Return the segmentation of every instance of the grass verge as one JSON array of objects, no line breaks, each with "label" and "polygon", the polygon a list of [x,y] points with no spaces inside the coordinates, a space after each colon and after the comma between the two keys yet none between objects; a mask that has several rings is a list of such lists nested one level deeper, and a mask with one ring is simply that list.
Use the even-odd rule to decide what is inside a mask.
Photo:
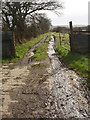
[{"label": "grass verge", "polygon": [[37,37],[38,38],[33,39],[28,42],[21,45],[17,45],[16,48],[16,57],[14,58],[10,58],[4,59],[0,62],[4,63],[15,62],[16,62],[20,59],[23,58],[23,57],[27,52],[30,48],[40,41],[46,34],[43,34]]},{"label": "grass verge", "polygon": [[59,34],[55,33],[57,34],[54,34],[56,38],[56,50],[60,58],[62,58],[64,62],[68,67],[69,68],[73,70],[79,74],[80,75],[86,78],[88,78],[87,81],[87,85],[89,88],[90,90],[90,76],[89,75],[90,71],[89,67],[90,57],[87,56],[89,55],[83,55],[76,53],[74,53],[70,52],[69,38],[67,34],[66,35],[60,34],[63,36],[64,36],[62,40],[61,46],[60,43]]},{"label": "grass verge", "polygon": [[48,43],[50,39],[50,37],[48,37],[43,44],[42,44],[37,48],[33,57],[32,58],[33,61],[40,61],[45,60],[48,56],[47,52],[48,48]]}]

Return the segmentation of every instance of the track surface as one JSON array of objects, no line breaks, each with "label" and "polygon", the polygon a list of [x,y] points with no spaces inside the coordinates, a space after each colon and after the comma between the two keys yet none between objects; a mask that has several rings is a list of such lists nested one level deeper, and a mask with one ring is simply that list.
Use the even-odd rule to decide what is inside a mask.
[{"label": "track surface", "polygon": [[30,49],[26,55],[19,63],[15,64],[11,63],[7,65],[2,65],[3,71],[0,72],[3,73],[3,79],[2,81],[3,85],[2,104],[3,102],[2,113],[2,117],[5,118],[70,118],[84,118],[88,120],[90,119],[90,105],[88,101],[89,98],[85,91],[84,87],[81,88],[81,82],[82,78],[81,78],[73,71],[69,70],[69,69],[64,67],[60,61],[55,53],[54,46],[54,38],[52,35],[49,43],[48,50],[48,57],[45,61],[35,62],[31,61],[31,58],[34,54],[34,52],[38,46],[42,44],[46,38],[46,37]]}]

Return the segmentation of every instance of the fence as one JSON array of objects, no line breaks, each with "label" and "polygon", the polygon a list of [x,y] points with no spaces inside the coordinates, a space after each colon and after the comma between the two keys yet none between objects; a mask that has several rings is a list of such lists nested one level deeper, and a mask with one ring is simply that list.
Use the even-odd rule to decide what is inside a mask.
[{"label": "fence", "polygon": [[72,22],[70,22],[70,43],[71,51],[74,52],[85,54],[86,53],[90,53],[89,45],[90,46],[89,44],[90,42],[89,43],[90,37],[90,31],[73,31]]},{"label": "fence", "polygon": [[15,49],[13,37],[13,33],[10,31],[6,32],[2,32],[2,60],[4,58],[8,58],[15,57]]}]

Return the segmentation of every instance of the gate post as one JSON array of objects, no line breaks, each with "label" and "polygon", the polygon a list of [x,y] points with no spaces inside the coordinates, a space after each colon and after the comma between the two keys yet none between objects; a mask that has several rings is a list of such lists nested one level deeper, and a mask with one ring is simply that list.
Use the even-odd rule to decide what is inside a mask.
[{"label": "gate post", "polygon": [[72,21],[69,22],[70,30],[70,50],[73,51],[73,43],[72,39],[73,31]]}]

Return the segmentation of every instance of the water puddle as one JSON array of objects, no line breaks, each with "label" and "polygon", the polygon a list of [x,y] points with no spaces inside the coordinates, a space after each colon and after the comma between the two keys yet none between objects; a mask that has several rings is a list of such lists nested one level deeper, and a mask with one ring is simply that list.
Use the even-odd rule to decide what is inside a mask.
[{"label": "water puddle", "polygon": [[[51,78],[52,82],[51,94],[53,97],[53,106],[52,104],[51,109],[53,116],[53,117],[66,118],[86,118],[84,119],[89,120],[90,117],[89,112],[90,112],[89,109],[90,109],[88,103],[87,99],[83,96],[86,96],[83,94],[85,94],[83,90],[80,90],[80,83],[79,83],[82,78],[81,78],[74,72],[62,66],[62,64],[55,53],[54,46],[54,38],[55,37],[51,36],[51,39],[49,43],[48,50],[48,55],[51,61],[52,69],[52,74]],[[71,73],[72,77],[71,79],[70,75]]]}]

